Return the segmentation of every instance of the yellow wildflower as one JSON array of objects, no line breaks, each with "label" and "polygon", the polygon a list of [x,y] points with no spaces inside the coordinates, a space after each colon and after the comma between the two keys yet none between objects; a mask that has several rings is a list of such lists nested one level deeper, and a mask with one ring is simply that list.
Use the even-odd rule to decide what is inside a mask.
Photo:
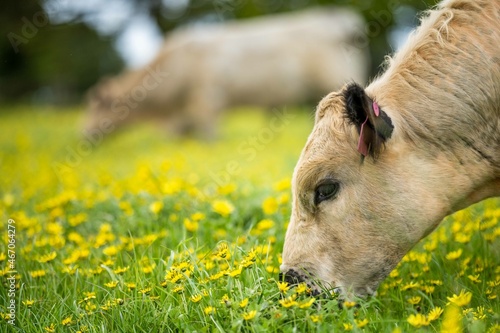
[{"label": "yellow wildflower", "polygon": [[206,218],[206,215],[204,213],[200,212],[196,212],[196,213],[191,214],[190,218],[194,221],[200,221]]},{"label": "yellow wildflower", "polygon": [[193,220],[193,221],[187,218],[185,218],[183,222],[184,226],[188,232],[193,232],[197,231],[199,227],[199,223],[198,222]]},{"label": "yellow wildflower", "polygon": [[462,333],[462,317],[460,313],[460,309],[455,304],[451,304],[446,307],[444,314],[444,317],[441,326],[441,333]]},{"label": "yellow wildflower", "polygon": [[192,295],[190,298],[190,299],[193,303],[197,303],[198,302],[202,299],[202,295],[200,294],[195,294],[197,295]]},{"label": "yellow wildflower", "polygon": [[126,288],[127,287],[129,291],[132,290],[136,289],[136,283],[130,282],[129,283],[125,283]]},{"label": "yellow wildflower", "polygon": [[310,289],[307,285],[306,283],[299,283],[296,288],[295,291],[297,294],[301,294],[305,292],[308,292]]},{"label": "yellow wildflower", "polygon": [[353,325],[350,323],[343,323],[344,330],[347,331],[351,331],[353,329]]},{"label": "yellow wildflower", "polygon": [[266,198],[262,204],[262,209],[264,213],[264,214],[269,215],[276,213],[278,209],[278,204],[277,200],[273,197],[268,197],[270,198]]},{"label": "yellow wildflower", "polygon": [[297,306],[299,302],[295,301],[295,296],[291,296],[284,299],[279,300],[279,303],[284,307],[288,308],[293,306]]},{"label": "yellow wildflower", "polygon": [[356,302],[350,301],[346,301],[343,303],[343,307],[347,308],[351,308],[355,306],[356,304]]},{"label": "yellow wildflower", "polygon": [[204,313],[207,315],[214,315],[216,311],[216,309],[214,307],[210,306],[209,306],[204,309]]},{"label": "yellow wildflower", "polygon": [[457,249],[459,250],[453,251],[448,253],[445,257],[448,260],[455,260],[459,258],[462,254],[462,249]]},{"label": "yellow wildflower", "polygon": [[240,276],[242,272],[242,268],[237,268],[239,269],[235,269],[229,272],[229,276],[232,277],[239,277],[239,274]]},{"label": "yellow wildflower", "polygon": [[51,323],[53,324],[49,324],[51,325],[44,328],[45,332],[51,333],[56,332],[56,328],[55,324]]},{"label": "yellow wildflower", "polygon": [[122,274],[128,271],[129,270],[129,266],[125,266],[127,267],[119,267],[113,270],[115,271],[112,271],[116,274]]},{"label": "yellow wildflower", "polygon": [[465,292],[465,290],[461,290],[461,291],[458,296],[454,294],[452,297],[447,297],[448,301],[460,307],[463,306],[464,306],[470,303],[472,297],[472,293],[470,292]]},{"label": "yellow wildflower", "polygon": [[184,287],[183,285],[179,285],[172,289],[173,292],[181,294],[179,293],[182,293],[184,291]]},{"label": "yellow wildflower", "polygon": [[479,283],[482,281],[479,278],[480,275],[478,274],[476,275],[469,275],[467,276],[469,280],[470,280],[475,283]]},{"label": "yellow wildflower", "polygon": [[247,306],[249,301],[249,300],[250,299],[246,298],[242,300],[239,304],[240,307],[243,308]]},{"label": "yellow wildflower", "polygon": [[312,322],[317,323],[321,321],[322,319],[322,317],[323,316],[314,314],[310,316],[310,318]]},{"label": "yellow wildflower", "polygon": [[64,318],[61,323],[63,326],[67,326],[73,324],[73,321],[72,316],[71,316]]},{"label": "yellow wildflower", "polygon": [[298,304],[299,308],[304,309],[308,308],[314,303],[316,299],[314,298],[309,299],[308,301],[304,301]]},{"label": "yellow wildflower", "polygon": [[290,287],[289,286],[288,282],[277,282],[278,288],[280,292],[284,293],[289,290]]},{"label": "yellow wildflower", "polygon": [[114,245],[110,246],[109,246],[105,248],[104,248],[102,252],[107,256],[115,256],[119,251],[118,247]]},{"label": "yellow wildflower", "polygon": [[46,275],[46,271],[44,270],[36,270],[34,271],[30,271],[29,274],[32,278],[37,278],[42,277]]},{"label": "yellow wildflower", "polygon": [[224,304],[229,307],[230,305],[231,307],[231,302],[227,294],[224,294],[222,298],[221,299],[220,303],[223,304]]},{"label": "yellow wildflower", "polygon": [[420,303],[421,299],[421,297],[419,296],[416,296],[412,297],[408,299],[408,303],[413,304],[411,305],[415,305],[419,303]]},{"label": "yellow wildflower", "polygon": [[43,255],[38,258],[38,262],[42,263],[46,263],[51,261],[55,259],[57,255],[55,251],[52,252],[48,254],[44,255]]},{"label": "yellow wildflower", "polygon": [[25,300],[27,301],[22,301],[22,304],[29,308],[33,306],[32,305],[36,302],[33,300]]},{"label": "yellow wildflower", "polygon": [[247,321],[251,320],[256,317],[257,312],[256,310],[252,310],[252,311],[242,313],[244,314],[242,315],[244,320]]},{"label": "yellow wildflower", "polygon": [[272,220],[268,219],[264,219],[260,221],[259,221],[256,226],[256,229],[260,231],[264,231],[272,228],[273,226],[274,228],[274,223]]},{"label": "yellow wildflower", "polygon": [[482,320],[486,318],[485,310],[486,309],[482,306],[476,308],[476,311],[473,311],[473,318],[476,320]]},{"label": "yellow wildflower", "polygon": [[368,319],[364,318],[366,319],[360,320],[356,320],[355,318],[355,321],[357,328],[362,328],[368,324],[369,323]]},{"label": "yellow wildflower", "polygon": [[163,202],[159,201],[155,201],[149,205],[149,209],[153,214],[157,215],[163,208]]},{"label": "yellow wildflower", "polygon": [[118,285],[118,281],[110,281],[110,282],[103,284],[107,287],[110,288],[114,288]]},{"label": "yellow wildflower", "polygon": [[234,210],[234,206],[230,203],[228,201],[222,200],[216,200],[212,203],[212,207],[213,211],[217,213],[223,217],[226,217],[230,215]]},{"label": "yellow wildflower", "polygon": [[413,326],[418,328],[424,326],[428,326],[430,323],[429,319],[425,316],[421,314],[411,314],[407,319],[408,323],[409,323]]},{"label": "yellow wildflower", "polygon": [[428,317],[429,321],[433,321],[439,318],[443,312],[443,309],[440,307],[435,307],[429,312]]},{"label": "yellow wildflower", "polygon": [[289,178],[285,178],[277,182],[273,185],[274,189],[274,190],[278,192],[287,190],[290,188],[291,182]]}]

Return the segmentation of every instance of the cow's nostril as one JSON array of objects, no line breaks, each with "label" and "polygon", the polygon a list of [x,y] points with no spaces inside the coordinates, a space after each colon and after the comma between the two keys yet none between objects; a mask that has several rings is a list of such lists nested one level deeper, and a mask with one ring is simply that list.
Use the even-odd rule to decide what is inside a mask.
[{"label": "cow's nostril", "polygon": [[280,273],[280,280],[283,280],[291,285],[296,285],[302,282],[304,282],[306,281],[305,276],[302,275],[296,272],[296,271],[292,269],[290,270],[289,270],[283,274]]}]

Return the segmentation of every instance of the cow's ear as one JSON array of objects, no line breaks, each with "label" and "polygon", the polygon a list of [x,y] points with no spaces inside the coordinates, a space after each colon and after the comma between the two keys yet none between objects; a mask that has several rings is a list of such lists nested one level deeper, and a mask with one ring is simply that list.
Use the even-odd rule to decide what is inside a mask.
[{"label": "cow's ear", "polygon": [[355,83],[351,83],[344,88],[343,93],[345,104],[345,114],[348,121],[356,127],[359,134],[358,150],[364,157],[369,156],[376,158],[380,153],[386,141],[391,137],[394,127],[390,118],[375,101],[370,98],[362,87]]}]

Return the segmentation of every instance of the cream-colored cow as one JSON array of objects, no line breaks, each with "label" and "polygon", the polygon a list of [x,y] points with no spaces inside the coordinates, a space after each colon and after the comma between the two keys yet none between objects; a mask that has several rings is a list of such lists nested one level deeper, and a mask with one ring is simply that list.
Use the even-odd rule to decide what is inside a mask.
[{"label": "cream-colored cow", "polygon": [[365,89],[354,83],[348,84],[340,91],[329,94],[320,103],[316,112],[315,125],[295,169],[293,179],[293,209],[284,244],[282,270],[288,282],[306,281],[318,292],[321,285],[340,290],[345,296],[373,294],[380,283],[414,245],[433,230],[445,216],[486,198],[500,195],[500,0],[447,0],[429,13],[404,47],[389,62],[387,70]]},{"label": "cream-colored cow", "polygon": [[339,89],[346,80],[366,80],[369,66],[369,54],[363,36],[363,21],[360,15],[350,10],[338,8],[318,8],[304,11],[220,24],[179,29],[168,36],[162,49],[153,61],[143,68],[103,81],[91,90],[87,126],[89,132],[107,132],[140,119],[157,118],[169,125],[171,131],[180,133],[191,131],[206,137],[212,137],[216,129],[217,120],[222,111],[237,106],[279,107],[295,105],[319,99],[335,89]]}]

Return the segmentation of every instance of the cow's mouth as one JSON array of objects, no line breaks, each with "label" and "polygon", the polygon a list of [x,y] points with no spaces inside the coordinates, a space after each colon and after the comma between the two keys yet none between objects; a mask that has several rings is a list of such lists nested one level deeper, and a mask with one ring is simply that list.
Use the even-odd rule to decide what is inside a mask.
[{"label": "cow's mouth", "polygon": [[368,286],[355,288],[351,287],[346,289],[340,286],[324,282],[314,277],[314,275],[307,271],[302,269],[298,270],[292,268],[279,275],[279,279],[286,282],[291,286],[297,286],[298,284],[305,283],[311,291],[311,296],[330,298],[333,296],[341,302],[345,300],[352,300],[360,298],[365,299],[368,297],[376,295],[376,286]]},{"label": "cow's mouth", "polygon": [[291,286],[295,286],[301,283],[305,283],[311,291],[311,296],[331,296],[333,292],[333,294],[340,294],[341,290],[337,287],[333,288],[328,288],[328,286],[314,278],[309,272],[301,270],[299,271],[292,269],[290,269],[284,273],[280,273],[279,278],[282,282],[283,280]]}]

